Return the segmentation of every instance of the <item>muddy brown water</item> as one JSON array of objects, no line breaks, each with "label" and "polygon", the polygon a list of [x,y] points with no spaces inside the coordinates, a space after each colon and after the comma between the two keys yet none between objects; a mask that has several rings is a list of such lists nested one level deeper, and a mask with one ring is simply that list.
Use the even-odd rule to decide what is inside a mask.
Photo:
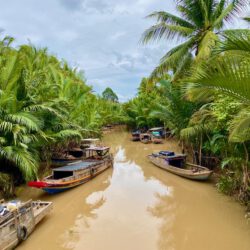
[{"label": "muddy brown water", "polygon": [[115,132],[105,135],[104,141],[111,146],[115,157],[114,168],[106,171],[87,183],[69,191],[55,195],[48,195],[39,190],[24,187],[19,194],[20,198],[26,200],[30,198],[34,199],[54,201],[54,211],[41,222],[27,240],[16,249],[23,250],[64,250],[68,249],[81,250],[221,250],[250,250],[250,227],[244,217],[244,208],[229,198],[217,192],[213,184],[208,182],[204,183],[187,180],[169,173],[150,164],[145,156],[153,151],[164,149],[180,151],[175,141],[169,141],[163,145],[143,144],[129,141],[129,134],[125,132]]}]

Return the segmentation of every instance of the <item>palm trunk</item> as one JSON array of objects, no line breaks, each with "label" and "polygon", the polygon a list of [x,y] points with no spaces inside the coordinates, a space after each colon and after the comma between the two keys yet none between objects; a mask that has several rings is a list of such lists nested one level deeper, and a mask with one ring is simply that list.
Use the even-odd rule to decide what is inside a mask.
[{"label": "palm trunk", "polygon": [[245,153],[245,161],[242,165],[243,177],[242,183],[243,181],[243,190],[245,193],[248,189],[249,183],[249,174],[248,170],[249,154],[245,143],[243,143],[243,145]]},{"label": "palm trunk", "polygon": [[200,139],[199,152],[199,163],[201,166],[202,156],[202,147],[203,139],[201,134]]}]

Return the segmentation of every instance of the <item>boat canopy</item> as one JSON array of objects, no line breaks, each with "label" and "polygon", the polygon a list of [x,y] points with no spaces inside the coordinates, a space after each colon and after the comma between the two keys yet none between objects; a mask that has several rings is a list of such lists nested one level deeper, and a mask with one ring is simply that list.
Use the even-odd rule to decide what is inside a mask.
[{"label": "boat canopy", "polygon": [[92,165],[96,165],[94,164],[99,162],[98,160],[94,161],[92,160],[90,161],[83,161],[68,165],[62,166],[64,167],[55,168],[54,167],[53,172],[59,172],[68,171],[72,171],[70,172],[75,171],[85,169],[91,166]]},{"label": "boat canopy", "polygon": [[162,127],[156,127],[154,128],[149,129],[150,132],[155,131],[160,131],[165,129]]}]

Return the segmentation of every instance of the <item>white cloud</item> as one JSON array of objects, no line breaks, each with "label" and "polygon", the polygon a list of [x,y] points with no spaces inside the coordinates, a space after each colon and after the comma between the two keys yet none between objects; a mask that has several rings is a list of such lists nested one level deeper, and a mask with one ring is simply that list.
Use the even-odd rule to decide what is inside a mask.
[{"label": "white cloud", "polygon": [[138,87],[141,78],[150,74],[150,73],[158,63],[161,57],[173,44],[164,41],[157,45],[141,46],[139,42],[141,35],[146,28],[153,24],[152,20],[148,20],[143,17],[156,10],[166,10],[172,13],[175,9],[174,0],[165,1],[161,0],[53,0],[55,1],[47,0],[17,0],[5,1],[1,0],[0,28],[4,29],[6,34],[16,37],[16,44],[27,43],[29,38],[34,45],[41,47],[48,47],[50,52],[69,61],[71,65],[76,66],[84,70],[89,84],[92,84],[95,90],[100,93],[108,86],[112,87],[117,94],[123,98],[134,96]]}]

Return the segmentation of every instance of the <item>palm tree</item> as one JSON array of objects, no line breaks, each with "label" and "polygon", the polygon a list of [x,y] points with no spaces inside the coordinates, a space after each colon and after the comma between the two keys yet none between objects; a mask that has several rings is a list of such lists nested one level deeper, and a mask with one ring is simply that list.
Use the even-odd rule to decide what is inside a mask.
[{"label": "palm tree", "polygon": [[192,76],[187,80],[188,84],[186,88],[189,95],[193,100],[200,100],[216,93],[222,93],[223,95],[230,96],[238,100],[240,110],[229,122],[229,141],[240,145],[242,149],[241,152],[242,157],[239,157],[239,151],[236,158],[230,158],[224,162],[226,162],[240,167],[242,175],[241,186],[242,195],[245,196],[249,189],[249,152],[250,130],[250,47],[250,30],[231,30],[223,33],[222,37],[223,41],[219,43],[218,47],[214,51],[213,55],[210,60],[204,62],[192,72]]},{"label": "palm tree", "polygon": [[10,165],[14,164],[19,167],[25,179],[28,179],[35,176],[38,164],[38,160],[37,153],[29,145],[38,139],[39,133],[41,136],[41,119],[32,112],[30,112],[29,108],[32,102],[26,94],[25,86],[22,80],[22,69],[20,65],[20,55],[17,51],[8,50],[5,60],[1,61],[0,86],[0,131],[0,159],[6,162]]},{"label": "palm tree", "polygon": [[144,44],[152,41],[157,41],[163,39],[182,41],[185,41],[168,51],[161,60],[159,65],[152,74],[152,78],[162,74],[167,71],[171,70],[181,72],[190,64],[193,53],[196,57],[195,61],[200,61],[202,59],[208,58],[212,49],[218,40],[218,33],[223,30],[224,24],[230,20],[243,10],[244,7],[248,4],[248,0],[232,0],[228,1],[222,0],[178,0],[176,5],[179,16],[163,11],[154,12],[147,17],[152,18],[156,18],[157,22],[156,24],[145,31],[142,37],[142,41]]},{"label": "palm tree", "polygon": [[163,121],[167,128],[169,128],[173,134],[180,138],[180,133],[182,129],[186,128],[188,124],[191,117],[195,111],[197,111],[200,105],[191,102],[183,98],[183,93],[179,86],[172,85],[170,81],[162,80],[159,87],[161,94],[165,98],[161,102],[156,104],[151,111],[150,115],[159,119]]},{"label": "palm tree", "polygon": [[[0,74],[0,173],[4,172],[12,176],[15,169],[22,176],[22,180],[28,180],[36,177],[39,166],[40,159],[47,160],[53,150],[67,145],[72,141],[76,142],[83,136],[90,136],[94,134],[100,133],[100,128],[106,122],[119,121],[121,118],[121,109],[119,103],[112,103],[100,97],[93,95],[91,87],[87,86],[86,81],[81,73],[76,70],[69,67],[66,62],[61,62],[55,57],[48,54],[47,49],[38,49],[29,45],[24,45],[17,49],[11,47],[12,38],[6,37],[0,43],[0,53],[1,57],[0,64],[1,69]],[[0,175],[0,185],[6,180],[14,181],[12,177],[7,178]]]},{"label": "palm tree", "polygon": [[215,50],[214,55],[208,62],[204,62],[198,67],[193,70],[192,75],[187,81],[189,83],[186,88],[189,96],[192,100],[204,99],[204,96],[213,95],[215,91],[237,98],[242,104],[242,108],[238,115],[231,123],[231,133],[229,139],[235,142],[242,142],[250,140],[250,135],[248,129],[250,126],[250,89],[249,85],[250,81],[250,30],[231,30],[223,33],[223,37],[224,39]]}]

